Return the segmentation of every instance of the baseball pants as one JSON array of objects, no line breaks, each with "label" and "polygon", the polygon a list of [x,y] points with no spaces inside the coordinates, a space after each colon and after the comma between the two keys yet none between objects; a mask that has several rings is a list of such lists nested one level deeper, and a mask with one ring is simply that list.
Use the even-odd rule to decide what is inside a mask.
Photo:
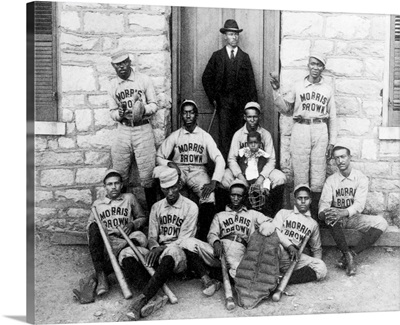
[{"label": "baseball pants", "polygon": [[386,220],[382,216],[378,215],[371,215],[357,214],[349,218],[343,218],[342,228],[347,229],[354,229],[363,233],[367,233],[370,228],[374,228],[382,231],[383,232],[388,228],[388,224]]},{"label": "baseball pants", "polygon": [[291,152],[292,164],[294,175],[294,188],[299,184],[309,184],[312,192],[321,192],[326,178],[326,151],[328,144],[328,132],[326,123],[310,124],[303,124],[295,122],[292,129],[291,138]]},{"label": "baseball pants", "polygon": [[210,194],[208,198],[204,199],[201,199],[202,187],[207,184],[211,181],[207,171],[206,167],[202,165],[178,165],[181,171],[181,179],[182,183],[187,185],[189,189],[191,189],[199,198],[199,204],[206,203],[215,203],[215,196],[214,192]]},{"label": "baseball pants", "polygon": [[[327,268],[325,263],[321,260],[310,256],[305,254],[301,254],[300,259],[296,265],[294,270],[300,269],[306,266],[310,267],[316,274],[318,281],[322,280],[326,277],[327,273]],[[290,256],[288,252],[284,249],[282,245],[280,245],[279,255],[279,259],[280,271],[284,273],[287,271],[291,263]]]},{"label": "baseball pants", "polygon": [[155,162],[156,152],[154,135],[151,125],[149,124],[133,127],[123,125],[119,122],[118,126],[116,138],[111,148],[111,155],[113,168],[120,172],[126,186],[129,182],[129,173],[133,158],[135,158],[138,170],[141,186],[147,188],[151,187],[153,183],[152,173],[155,166]]},{"label": "baseball pants", "polygon": [[[280,185],[284,185],[286,182],[286,175],[281,171],[277,169],[273,169],[268,177],[271,183],[271,188],[272,190],[276,187]],[[232,172],[229,168],[226,168],[223,177],[221,181],[222,186],[226,189],[229,189],[230,185],[235,179],[235,178]]]}]

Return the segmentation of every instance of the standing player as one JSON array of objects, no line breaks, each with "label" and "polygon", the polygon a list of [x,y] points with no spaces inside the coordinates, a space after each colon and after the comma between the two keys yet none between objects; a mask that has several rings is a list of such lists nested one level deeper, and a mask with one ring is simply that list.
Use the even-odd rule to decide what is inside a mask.
[{"label": "standing player", "polygon": [[141,186],[144,188],[148,211],[156,200],[156,193],[153,187],[152,173],[155,166],[155,153],[156,151],[153,131],[149,121],[150,116],[157,111],[156,96],[152,83],[149,77],[137,71],[131,67],[131,61],[127,52],[119,52],[112,56],[112,65],[116,72],[117,77],[112,80],[108,91],[110,96],[109,105],[111,118],[118,122],[117,136],[111,147],[111,153],[113,168],[117,170],[121,173],[124,185],[127,191],[129,184],[129,173],[132,163],[132,159],[135,158],[140,179]]},{"label": "standing player", "polygon": [[[320,235],[318,223],[311,217],[310,208],[311,200],[311,188],[306,184],[299,184],[294,190],[295,201],[293,210],[289,210],[283,209],[278,212],[274,218],[273,223],[276,227],[278,236],[281,244],[279,258],[280,270],[285,273],[290,265],[292,260],[298,261],[290,279],[289,283],[292,284],[302,283],[324,279],[327,273],[327,269],[325,264],[322,260],[322,252]],[[312,257],[305,254],[299,255],[298,250],[306,235],[310,236],[308,243],[311,248]]]},{"label": "standing player", "polygon": [[[343,255],[338,264],[339,267],[346,269],[347,275],[352,276],[356,274],[356,265],[354,260],[355,256],[363,251],[377,241],[382,234],[388,227],[386,220],[381,216],[365,215],[361,214],[364,209],[368,192],[368,179],[361,171],[354,169],[351,165],[351,155],[350,150],[347,144],[337,143],[333,149],[333,157],[339,170],[335,173],[328,177],[324,185],[319,206],[319,219],[323,221],[329,228],[338,248]],[[352,250],[349,248],[342,229],[355,229],[359,231],[363,234],[362,238]]]},{"label": "standing player", "polygon": [[213,53],[204,71],[202,78],[202,83],[209,101],[217,110],[219,130],[219,142],[218,146],[226,160],[229,150],[229,145],[235,131],[241,127],[242,123],[242,109],[247,102],[252,101],[257,101],[257,92],[253,70],[249,55],[241,50],[238,46],[239,34],[244,30],[239,28],[237,22],[232,19],[228,19],[220,30],[224,37],[226,44],[223,48]]},{"label": "standing player", "polygon": [[321,75],[325,68],[326,63],[326,59],[324,55],[317,53],[312,53],[309,58],[308,67],[309,71],[309,75],[295,84],[289,93],[285,94],[283,98],[279,90],[280,88],[279,77],[271,75],[271,85],[273,89],[274,97],[274,102],[280,113],[288,116],[293,115],[294,124],[292,129],[291,138],[291,153],[295,187],[299,184],[310,184],[312,195],[312,201],[311,212],[313,217],[317,220],[318,208],[318,204],[326,175],[326,159],[330,159],[332,149],[337,137],[336,108],[334,98],[334,93],[332,87],[326,83],[325,79]]},{"label": "standing player", "polygon": [[[113,252],[118,259],[121,265],[123,260],[126,256],[128,243],[122,238],[116,226],[120,226],[131,239],[139,246],[143,247],[147,246],[147,240],[145,236],[141,231],[148,221],[144,214],[142,209],[135,196],[131,193],[127,193],[121,194],[122,180],[120,173],[110,168],[106,173],[103,179],[104,186],[106,194],[104,198],[99,198],[93,203],[93,207],[95,207],[108,235]],[[87,228],[89,249],[96,275],[97,283],[96,294],[99,295],[105,294],[109,289],[107,278],[108,274],[112,273],[112,268],[98,225],[92,212],[89,218]],[[76,296],[81,302],[81,295],[85,293],[74,290]]]},{"label": "standing player", "polygon": [[[180,110],[183,126],[174,132],[162,143],[157,152],[157,164],[163,166],[168,166],[176,169],[181,177],[181,181],[189,187],[199,198],[200,205],[199,218],[199,238],[205,241],[211,221],[215,213],[215,190],[217,185],[221,180],[224,172],[225,162],[223,157],[211,135],[206,132],[197,125],[198,108],[195,102],[191,100],[185,100],[181,105]],[[206,167],[209,158],[215,163],[215,168],[211,181]],[[173,154],[172,158],[169,157]]]}]

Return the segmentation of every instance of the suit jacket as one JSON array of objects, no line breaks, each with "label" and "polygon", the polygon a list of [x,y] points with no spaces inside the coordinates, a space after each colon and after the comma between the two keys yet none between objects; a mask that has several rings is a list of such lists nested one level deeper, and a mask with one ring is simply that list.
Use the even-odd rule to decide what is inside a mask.
[{"label": "suit jacket", "polygon": [[[224,87],[224,75],[226,62],[226,59],[229,59],[225,46],[223,48],[213,53],[203,73],[202,80],[202,85],[211,104],[215,99],[217,102]],[[258,100],[254,75],[249,55],[239,48],[236,56],[237,64],[236,81],[237,89],[235,93],[237,97],[240,101],[245,103]]]}]

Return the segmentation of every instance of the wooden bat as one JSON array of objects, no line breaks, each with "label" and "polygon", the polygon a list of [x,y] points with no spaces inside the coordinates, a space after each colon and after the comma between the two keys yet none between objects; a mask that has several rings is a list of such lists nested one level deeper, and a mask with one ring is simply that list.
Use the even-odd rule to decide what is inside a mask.
[{"label": "wooden bat", "polygon": [[230,281],[226,263],[225,256],[223,253],[221,257],[221,262],[223,279],[223,283],[225,294],[225,305],[227,310],[233,310],[236,306],[234,301],[233,298],[232,289]]},{"label": "wooden bat", "polygon": [[91,209],[93,213],[97,223],[106,248],[108,254],[114,271],[117,279],[122,291],[123,295],[125,299],[128,299],[132,297],[132,293],[129,288],[125,278],[118,262],[114,254],[106,232],[104,229],[104,226],[99,217],[95,206]]},{"label": "wooden bat", "polygon": [[214,111],[209,125],[207,131],[209,133],[214,121],[217,109],[216,105],[214,105]]},{"label": "wooden bat", "polygon": [[[280,300],[285,289],[288,283],[296,265],[298,261],[294,260],[295,261],[292,261],[289,267],[281,281],[278,286],[272,297],[272,300],[276,302]],[[299,250],[299,255],[300,257],[308,241],[310,236],[308,234],[303,240],[303,241]]]},{"label": "wooden bat", "polygon": [[[152,277],[155,272],[154,268],[147,266],[143,256],[136,246],[120,226],[117,226],[117,228],[121,234],[127,242],[141,263]],[[174,293],[171,290],[165,283],[162,288],[164,292],[167,296],[171,304],[174,304],[178,302],[178,300]]]}]

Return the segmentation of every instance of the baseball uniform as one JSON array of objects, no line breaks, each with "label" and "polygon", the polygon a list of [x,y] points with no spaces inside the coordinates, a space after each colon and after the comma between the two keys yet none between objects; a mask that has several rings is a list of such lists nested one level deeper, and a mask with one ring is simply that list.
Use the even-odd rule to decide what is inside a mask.
[{"label": "baseball uniform", "polygon": [[[157,111],[155,90],[149,77],[131,68],[131,73],[127,80],[122,79],[118,76],[110,82],[108,93],[110,98],[109,103],[111,118],[118,122],[117,136],[111,147],[111,152],[113,168],[120,172],[125,184],[129,183],[129,171],[133,156],[135,157],[138,169],[141,185],[146,188],[150,188],[153,182],[152,176],[152,172],[155,166],[155,141],[153,131],[148,118]],[[137,97],[145,104],[145,111],[142,120],[133,124],[131,113],[121,118],[118,111],[118,107],[124,103],[127,109],[132,109]]]},{"label": "baseball uniform", "polygon": [[170,162],[169,157],[173,153],[172,161],[176,163],[182,172],[181,179],[182,183],[188,185],[200,199],[200,204],[205,203],[215,203],[215,196],[212,192],[209,197],[204,199],[201,196],[202,187],[206,184],[210,183],[210,178],[207,172],[206,166],[209,158],[215,163],[215,168],[211,179],[220,182],[221,182],[225,166],[225,162],[223,157],[211,135],[206,132],[197,125],[191,134],[183,127],[177,130],[164,140],[160,147],[158,148],[156,157],[157,165],[165,166]]},{"label": "baseball uniform", "polygon": [[279,91],[273,91],[274,95],[274,102],[280,113],[288,116],[292,115],[295,122],[292,129],[291,138],[291,149],[292,163],[294,174],[294,186],[304,183],[309,184],[312,192],[321,192],[326,176],[326,159],[325,155],[328,143],[335,144],[337,136],[336,108],[334,98],[334,93],[332,87],[328,85],[322,76],[319,83],[310,83],[307,77],[294,84],[292,89],[282,97]]}]

